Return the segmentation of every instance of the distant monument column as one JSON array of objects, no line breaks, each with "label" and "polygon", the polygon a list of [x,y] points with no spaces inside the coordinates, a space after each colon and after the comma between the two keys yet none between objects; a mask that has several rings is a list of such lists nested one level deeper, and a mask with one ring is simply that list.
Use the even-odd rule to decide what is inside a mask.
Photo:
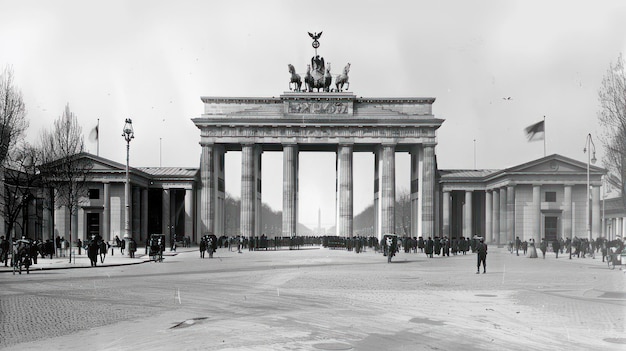
[{"label": "distant monument column", "polygon": [[353,237],[353,144],[339,144],[337,151],[337,168],[336,172],[337,192],[337,217],[336,236]]},{"label": "distant monument column", "polygon": [[422,235],[429,236],[436,236],[434,230],[434,204],[435,176],[435,157],[434,153],[435,145],[423,145],[423,155],[422,194]]},{"label": "distant monument column", "polygon": [[241,187],[241,200],[240,223],[240,227],[241,235],[245,237],[253,237],[255,233],[255,213],[256,193],[255,170],[255,144],[242,144]]},{"label": "distant monument column", "polygon": [[282,223],[282,236],[291,237],[297,234],[297,189],[298,167],[298,144],[283,144],[283,200]]},{"label": "distant monument column", "polygon": [[379,155],[377,164],[379,169],[379,209],[378,209],[380,233],[378,233],[379,238],[386,234],[391,234],[395,233],[395,145],[391,144],[383,144],[378,150]]},{"label": "distant monument column", "polygon": [[201,143],[202,150],[201,154],[200,171],[201,183],[200,216],[201,222],[199,228],[199,237],[208,233],[213,233],[215,222],[215,195],[216,191],[215,187],[214,152],[214,144],[209,144]]}]

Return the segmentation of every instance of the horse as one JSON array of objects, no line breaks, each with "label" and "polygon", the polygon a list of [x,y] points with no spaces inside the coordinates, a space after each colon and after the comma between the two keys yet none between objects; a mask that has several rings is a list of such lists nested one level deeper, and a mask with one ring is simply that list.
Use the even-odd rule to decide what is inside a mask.
[{"label": "horse", "polygon": [[314,81],[313,77],[311,73],[311,66],[309,65],[307,65],[307,70],[305,78],[304,77],[305,88],[307,91],[312,92],[313,90]]},{"label": "horse", "polygon": [[327,63],[326,72],[324,76],[324,90],[325,92],[329,92],[330,91],[330,87],[332,83],[332,76],[330,72],[331,69],[330,62]]},{"label": "horse", "polygon": [[339,75],[336,79],[336,88],[339,92],[343,91],[343,87],[345,83],[347,85],[346,90],[350,89],[349,88],[349,79],[348,75],[350,68],[350,63],[348,63],[344,68],[343,74]]},{"label": "horse", "polygon": [[[289,73],[291,74],[291,78],[289,84],[289,90],[293,90],[298,92],[302,91],[301,90],[302,81],[300,75],[297,74],[293,65],[289,64],[288,65]],[[294,84],[294,89],[292,89],[292,84]]]}]

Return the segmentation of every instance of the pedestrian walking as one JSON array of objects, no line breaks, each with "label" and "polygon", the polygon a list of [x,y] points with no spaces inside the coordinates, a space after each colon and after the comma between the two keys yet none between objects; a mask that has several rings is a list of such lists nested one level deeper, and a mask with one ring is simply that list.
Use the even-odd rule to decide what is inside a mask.
[{"label": "pedestrian walking", "polygon": [[542,238],[542,240],[540,244],[540,249],[542,253],[543,259],[545,259],[545,254],[547,250],[547,243],[545,239],[546,238]]},{"label": "pedestrian walking", "polygon": [[126,244],[126,240],[120,240],[120,252],[123,256],[124,255],[124,251]]},{"label": "pedestrian walking", "polygon": [[128,247],[130,258],[135,258],[135,253],[137,249],[137,244],[135,240],[131,237],[129,240],[129,247]]},{"label": "pedestrian walking", "polygon": [[476,274],[480,274],[480,268],[482,262],[483,270],[483,274],[487,273],[486,272],[486,262],[487,248],[487,244],[485,244],[483,238],[480,238],[479,242],[476,246],[477,258],[477,270]]},{"label": "pedestrian walking", "polygon": [[558,258],[560,247],[560,243],[558,239],[555,239],[552,243],[552,248],[556,255],[557,260]]},{"label": "pedestrian walking", "polygon": [[520,236],[516,237],[515,243],[516,255],[519,256],[519,252],[521,245],[521,241],[519,237]]}]

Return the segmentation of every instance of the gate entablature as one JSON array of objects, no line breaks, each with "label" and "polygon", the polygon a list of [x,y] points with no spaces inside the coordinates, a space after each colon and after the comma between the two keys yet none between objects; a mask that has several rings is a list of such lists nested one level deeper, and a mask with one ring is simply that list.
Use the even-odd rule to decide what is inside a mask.
[{"label": "gate entablature", "polygon": [[407,151],[410,145],[421,144],[436,145],[436,131],[445,120],[435,118],[431,111],[435,98],[362,98],[350,93],[312,93],[288,92],[278,97],[265,98],[259,97],[201,97],[205,106],[203,116],[192,120],[201,131],[201,143],[224,144],[229,149],[238,149],[238,144],[247,143],[261,144],[264,149],[273,149],[272,145],[279,145],[286,142],[313,146],[343,143],[353,143],[357,145],[378,145],[382,143],[390,143],[398,145],[398,151]]}]

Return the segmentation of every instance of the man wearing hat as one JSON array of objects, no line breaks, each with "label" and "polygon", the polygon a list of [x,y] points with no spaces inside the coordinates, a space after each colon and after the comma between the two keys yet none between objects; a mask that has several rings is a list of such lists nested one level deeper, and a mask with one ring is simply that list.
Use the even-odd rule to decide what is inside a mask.
[{"label": "man wearing hat", "polygon": [[479,243],[478,243],[476,248],[477,256],[477,270],[476,274],[480,274],[480,267],[482,261],[483,269],[483,274],[486,273],[486,264],[487,246],[484,242],[483,238],[480,238]]}]

